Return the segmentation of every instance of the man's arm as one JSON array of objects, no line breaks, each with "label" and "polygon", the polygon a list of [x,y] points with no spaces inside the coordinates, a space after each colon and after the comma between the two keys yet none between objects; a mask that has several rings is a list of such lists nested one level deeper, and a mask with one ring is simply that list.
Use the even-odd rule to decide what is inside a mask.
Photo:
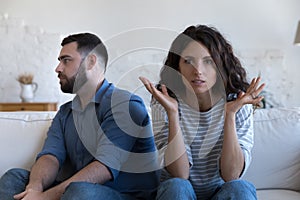
[{"label": "man's arm", "polygon": [[71,177],[60,184],[46,191],[47,195],[54,197],[50,199],[60,199],[66,188],[70,183],[75,182],[84,182],[97,183],[102,184],[112,179],[112,176],[109,170],[105,165],[98,161],[94,161],[88,165]]},{"label": "man's arm", "polygon": [[49,187],[55,180],[56,177],[59,169],[59,163],[57,159],[54,156],[50,155],[44,155],[39,158],[33,166],[30,173],[29,182],[24,192],[15,195],[14,198],[17,199],[30,199],[33,195],[38,194],[42,194],[45,188]]},{"label": "man's arm", "polygon": [[72,182],[85,182],[98,183],[102,184],[111,179],[113,177],[107,167],[98,161],[94,161],[85,167],[70,178],[66,180],[58,185],[45,191],[43,190],[50,186],[54,181],[56,177],[59,167],[58,160],[54,156],[50,155],[45,155],[40,157],[33,167],[30,176],[30,180],[27,186],[25,191],[19,194],[15,195],[14,199],[28,199],[55,200],[59,200],[64,192],[67,186]]},{"label": "man's arm", "polygon": [[50,155],[45,155],[41,157],[37,160],[37,161],[33,166],[31,170],[30,176],[29,183],[26,188],[26,189],[30,188],[39,191],[43,191],[44,189],[49,187],[55,181],[59,168],[59,163],[57,159],[54,156]]}]

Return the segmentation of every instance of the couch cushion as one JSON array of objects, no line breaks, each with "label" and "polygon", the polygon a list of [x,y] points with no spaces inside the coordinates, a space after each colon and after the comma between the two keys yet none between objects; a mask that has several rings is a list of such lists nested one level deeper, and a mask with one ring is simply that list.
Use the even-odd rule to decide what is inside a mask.
[{"label": "couch cushion", "polygon": [[280,188],[285,189],[300,190],[300,108],[289,109],[285,108],[274,108],[270,109],[259,109],[255,111],[254,118],[254,126],[255,140],[253,151],[253,160],[244,178],[254,183],[258,189],[267,188]]},{"label": "couch cushion", "polygon": [[0,176],[7,170],[10,168],[19,167],[29,169],[34,161],[36,154],[41,148],[48,129],[50,125],[55,114],[55,112],[0,112],[0,127],[1,131],[0,138],[0,158],[1,162],[0,169]]},{"label": "couch cushion", "polygon": [[275,189],[273,190],[258,190],[257,192],[257,196],[259,200],[299,200],[300,198],[300,193],[295,191],[287,190],[283,190]]}]

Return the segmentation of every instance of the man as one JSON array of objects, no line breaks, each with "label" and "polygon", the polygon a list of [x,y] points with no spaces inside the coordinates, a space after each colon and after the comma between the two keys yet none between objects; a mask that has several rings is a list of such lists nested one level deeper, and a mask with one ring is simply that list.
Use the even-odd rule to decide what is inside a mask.
[{"label": "man", "polygon": [[13,169],[4,174],[0,181],[0,200],[12,199],[23,200],[78,199],[152,199],[159,181],[156,163],[156,153],[150,120],[143,102],[139,97],[126,91],[115,88],[113,84],[108,83],[104,76],[108,57],[106,47],[96,35],[88,33],[81,33],[68,36],[61,42],[62,48],[58,58],[59,62],[56,71],[60,80],[61,90],[66,93],[76,93],[74,100],[61,106],[50,127],[42,150],[38,155],[35,163],[30,172],[22,169]]}]

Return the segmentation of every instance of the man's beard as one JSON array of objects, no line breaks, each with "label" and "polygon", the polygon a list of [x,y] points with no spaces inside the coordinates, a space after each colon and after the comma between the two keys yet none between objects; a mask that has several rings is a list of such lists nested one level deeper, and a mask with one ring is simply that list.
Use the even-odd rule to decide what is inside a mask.
[{"label": "man's beard", "polygon": [[66,82],[63,85],[61,82],[61,89],[64,93],[68,93],[75,94],[87,81],[87,77],[83,67],[80,67],[78,72],[73,76],[69,78],[62,74],[59,74],[59,77],[61,77],[62,75]]}]

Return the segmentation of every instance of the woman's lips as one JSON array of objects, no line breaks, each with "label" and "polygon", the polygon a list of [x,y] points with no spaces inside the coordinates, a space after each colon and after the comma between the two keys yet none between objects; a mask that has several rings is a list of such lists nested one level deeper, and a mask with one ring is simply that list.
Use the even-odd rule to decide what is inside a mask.
[{"label": "woman's lips", "polygon": [[191,82],[195,85],[199,85],[200,86],[205,84],[205,81],[204,80],[200,80],[196,79],[198,80],[192,80]]}]

